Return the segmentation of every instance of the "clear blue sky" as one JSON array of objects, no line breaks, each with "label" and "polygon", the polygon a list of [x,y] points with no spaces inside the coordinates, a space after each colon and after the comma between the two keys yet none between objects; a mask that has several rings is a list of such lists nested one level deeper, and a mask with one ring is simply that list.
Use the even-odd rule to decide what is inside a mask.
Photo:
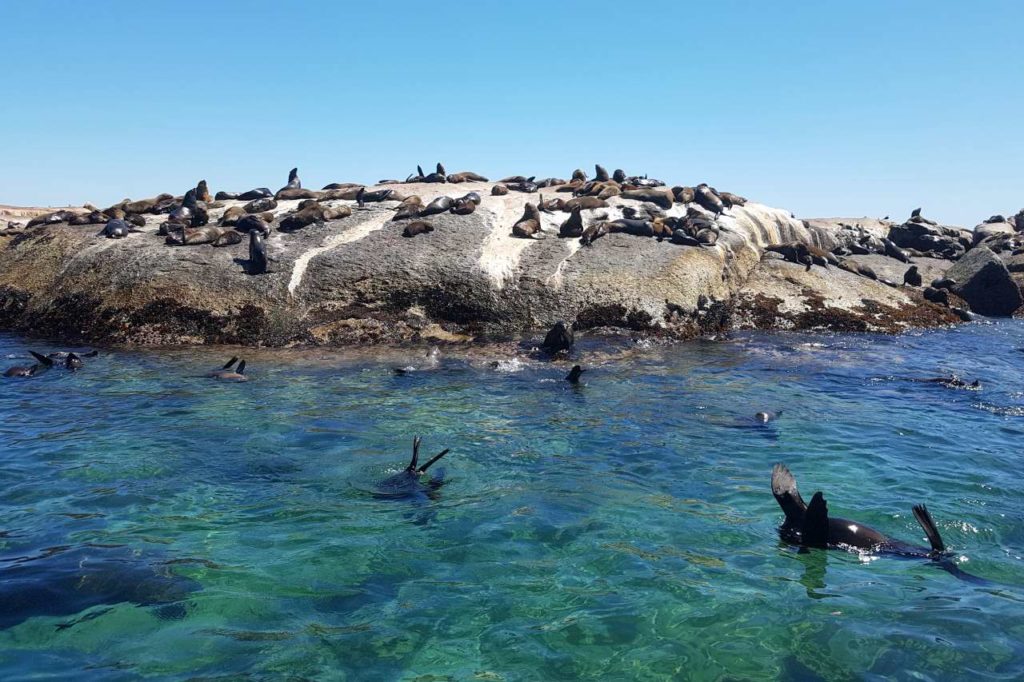
[{"label": "clear blue sky", "polygon": [[991,214],[1024,208],[1024,2],[869,1],[849,2],[530,2],[306,2],[113,2],[0,0],[0,202],[25,205],[98,204],[184,190],[203,177],[214,191],[283,186],[288,169],[297,165],[306,186],[397,177],[441,159],[450,170],[560,177],[597,162],[687,185],[703,181],[806,216],[906,215],[920,204],[932,218],[971,226]]}]

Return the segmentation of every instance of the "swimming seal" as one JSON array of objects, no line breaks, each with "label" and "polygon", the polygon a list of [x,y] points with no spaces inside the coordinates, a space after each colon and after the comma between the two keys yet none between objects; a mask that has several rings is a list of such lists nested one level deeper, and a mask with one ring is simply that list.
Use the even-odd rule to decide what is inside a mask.
[{"label": "swimming seal", "polygon": [[513,236],[524,238],[537,239],[542,237],[541,228],[541,221],[539,212],[536,206],[530,202],[525,204],[523,216],[513,225],[512,232]]},{"label": "swimming seal", "polygon": [[248,381],[248,377],[244,374],[247,363],[243,360],[239,362],[236,369],[232,370],[231,366],[236,358],[232,358],[232,360],[221,369],[210,373],[207,376],[218,380],[232,382],[244,382]]},{"label": "swimming seal", "polygon": [[388,477],[376,484],[378,491],[375,495],[379,497],[394,498],[414,498],[423,495],[432,496],[443,484],[443,471],[424,484],[421,479],[427,472],[430,467],[451,451],[446,448],[422,465],[418,464],[418,455],[421,442],[421,438],[417,435],[413,441],[413,453],[411,461],[403,471]]},{"label": "swimming seal", "polygon": [[923,279],[915,264],[908,269],[904,275],[903,284],[915,287],[919,287],[923,284]]},{"label": "swimming seal", "polygon": [[233,356],[225,365],[204,375],[207,378],[216,378],[226,373],[234,371],[231,369],[238,360],[238,356]]},{"label": "swimming seal", "polygon": [[572,384],[578,384],[581,375],[585,370],[582,369],[580,365],[574,365],[571,369],[569,373],[565,378],[566,381]]},{"label": "swimming seal", "polygon": [[547,333],[544,340],[541,345],[541,349],[549,355],[554,355],[561,352],[569,352],[574,344],[574,333],[571,327],[567,327],[563,321],[558,321]]},{"label": "swimming seal", "polygon": [[772,493],[785,514],[785,521],[779,529],[780,536],[785,542],[803,547],[837,549],[850,549],[908,557],[941,560],[949,556],[938,530],[925,505],[915,505],[912,512],[928,538],[931,547],[927,548],[897,540],[867,526],[850,520],[829,516],[826,502],[821,492],[816,492],[809,505],[804,502],[798,491],[795,478],[784,464],[780,463],[773,467],[771,481]]},{"label": "swimming seal", "polygon": [[32,356],[37,360],[37,363],[29,366],[14,366],[7,369],[4,373],[4,377],[30,377],[42,372],[53,366],[53,360],[34,351],[29,351]]},{"label": "swimming seal", "polygon": [[401,236],[410,238],[420,234],[425,234],[434,231],[434,227],[431,223],[424,221],[414,221],[405,226],[405,227]]},{"label": "swimming seal", "polygon": [[266,273],[268,262],[264,237],[265,233],[260,230],[251,230],[249,233],[249,248],[248,261],[246,265],[246,272],[251,275],[257,275]]}]

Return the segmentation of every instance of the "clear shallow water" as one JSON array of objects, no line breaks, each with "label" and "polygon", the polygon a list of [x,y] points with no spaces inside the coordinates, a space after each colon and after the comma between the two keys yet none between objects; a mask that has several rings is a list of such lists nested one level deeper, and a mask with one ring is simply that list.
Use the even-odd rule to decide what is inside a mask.
[{"label": "clear shallow water", "polygon": [[[1018,679],[1024,676],[1024,352],[1024,325],[1010,322],[895,337],[758,335],[622,353],[583,349],[586,385],[575,390],[562,381],[567,366],[527,362],[492,369],[489,358],[449,359],[436,371],[393,376],[390,361],[326,354],[248,353],[250,382],[233,386],[197,377],[225,360],[225,351],[106,351],[76,374],[56,370],[29,380],[2,380],[0,392],[0,679],[109,679],[163,678],[425,680],[694,679]],[[824,490],[832,513],[857,519],[894,536],[924,543],[910,506],[925,501],[963,569],[991,582],[985,586],[958,579],[926,562],[819,551],[797,553],[776,538],[782,514],[769,491],[770,468],[778,460],[791,466],[805,495]],[[436,500],[404,501],[374,497],[374,482],[404,467],[414,434],[423,435],[426,455],[448,446],[447,481]],[[962,391],[900,380],[952,371],[985,382],[982,392]],[[0,357],[53,348],[0,336]],[[83,562],[102,569],[59,593],[54,586]],[[50,610],[22,605],[15,595],[51,588]],[[750,428],[757,410],[783,411],[771,428]],[[80,595],[99,592],[99,604]]]}]

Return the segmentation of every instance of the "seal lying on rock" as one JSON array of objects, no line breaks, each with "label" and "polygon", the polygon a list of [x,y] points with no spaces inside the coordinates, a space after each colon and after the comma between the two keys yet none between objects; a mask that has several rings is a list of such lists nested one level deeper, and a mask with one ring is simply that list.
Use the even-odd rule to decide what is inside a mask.
[{"label": "seal lying on rock", "polygon": [[432,232],[435,228],[430,222],[422,221],[414,221],[405,226],[405,227],[401,236],[410,238],[418,235]]},{"label": "seal lying on rock", "polygon": [[419,212],[419,217],[426,217],[447,212],[454,206],[455,200],[448,196],[441,196],[434,199]]},{"label": "seal lying on rock", "polygon": [[772,493],[785,514],[785,520],[778,532],[783,541],[803,547],[854,550],[936,560],[947,557],[946,549],[936,526],[924,505],[915,505],[912,512],[923,529],[932,547],[927,548],[894,539],[863,524],[836,517],[830,517],[825,499],[820,491],[814,494],[810,504],[805,503],[798,491],[795,479],[784,463],[773,466],[771,482]]},{"label": "seal lying on rock", "polygon": [[421,439],[418,435],[414,438],[412,459],[403,471],[388,477],[376,484],[378,491],[374,496],[390,498],[413,498],[425,494],[429,497],[443,485],[443,472],[433,477],[425,483],[421,480],[430,467],[451,451],[447,448],[431,458],[421,466],[418,462],[418,456]]},{"label": "seal lying on rock", "polygon": [[411,195],[402,201],[402,203],[397,207],[396,212],[392,219],[394,221],[417,217],[423,209],[422,199],[417,195]]},{"label": "seal lying on rock", "polygon": [[117,219],[112,219],[107,222],[103,229],[95,236],[104,236],[108,238],[120,239],[125,237],[132,232],[139,232],[139,230],[125,221]]},{"label": "seal lying on rock", "polygon": [[448,183],[476,182],[489,182],[488,178],[472,172],[457,172],[459,173],[448,174],[447,179]]}]

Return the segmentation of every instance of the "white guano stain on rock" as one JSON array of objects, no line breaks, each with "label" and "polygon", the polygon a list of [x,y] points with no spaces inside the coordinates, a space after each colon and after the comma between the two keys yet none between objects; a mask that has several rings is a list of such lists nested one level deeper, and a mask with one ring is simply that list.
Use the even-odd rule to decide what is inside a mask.
[{"label": "white guano stain on rock", "polygon": [[369,218],[354,225],[350,226],[341,233],[328,237],[321,246],[308,250],[296,259],[288,286],[289,295],[294,296],[311,261],[318,256],[340,246],[357,241],[380,229],[390,220],[391,216],[385,212],[374,212]]},{"label": "white guano stain on rock", "polygon": [[522,216],[525,204],[524,195],[517,193],[513,193],[502,197],[495,197],[491,200],[484,199],[481,209],[490,212],[492,216],[489,222],[491,229],[481,244],[481,251],[477,266],[490,277],[497,289],[502,289],[515,272],[524,251],[537,241],[532,239],[524,239],[512,236],[512,227]]}]

